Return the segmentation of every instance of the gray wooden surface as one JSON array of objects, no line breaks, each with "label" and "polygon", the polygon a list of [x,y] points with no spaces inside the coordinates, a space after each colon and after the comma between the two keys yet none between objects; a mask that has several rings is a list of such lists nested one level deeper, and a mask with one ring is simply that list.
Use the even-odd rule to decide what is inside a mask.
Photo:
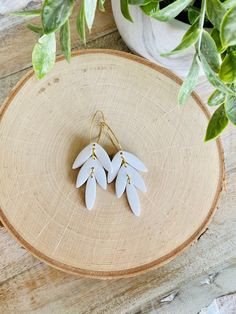
[{"label": "gray wooden surface", "polygon": [[[81,313],[151,313],[196,314],[216,297],[236,291],[236,164],[236,131],[233,127],[229,127],[222,137],[225,154],[226,180],[225,189],[222,193],[217,212],[208,229],[190,249],[172,262],[161,268],[135,278],[123,279],[108,281],[90,280],[69,275],[53,269],[33,257],[8,234],[3,226],[0,226],[0,313]],[[7,18],[0,15],[0,104],[18,80],[27,70],[30,65],[30,52],[36,37],[24,29],[24,25],[20,24],[19,20],[13,23],[7,17],[8,27],[2,21]],[[109,48],[123,50],[127,49],[116,30],[110,13],[109,17],[100,15],[87,48]],[[210,89],[206,82],[201,82],[197,92],[205,101]],[[81,47],[74,33],[73,48]],[[0,8],[8,2],[15,3],[19,1],[0,1]],[[211,163],[210,159],[205,161]]]}]

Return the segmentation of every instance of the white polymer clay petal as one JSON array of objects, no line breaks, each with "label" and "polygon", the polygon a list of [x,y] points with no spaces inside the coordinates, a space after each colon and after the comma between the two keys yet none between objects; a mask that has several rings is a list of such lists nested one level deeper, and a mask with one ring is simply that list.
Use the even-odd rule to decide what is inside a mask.
[{"label": "white polymer clay petal", "polygon": [[121,197],[125,190],[127,183],[128,178],[127,177],[126,170],[124,166],[122,166],[119,171],[117,176],[115,185],[116,191],[116,195],[119,199]]},{"label": "white polymer clay petal", "polygon": [[136,216],[140,216],[141,211],[139,198],[136,190],[133,184],[129,184],[129,182],[126,187],[126,190],[128,202],[132,211]]},{"label": "white polymer clay petal", "polygon": [[103,168],[101,164],[97,159],[96,162],[94,172],[95,177],[98,184],[105,190],[107,189],[107,182],[105,170]]},{"label": "white polymer clay petal", "polygon": [[145,192],[147,191],[145,183],[142,177],[136,170],[137,169],[132,168],[131,166],[127,165],[127,172],[130,177],[130,180],[133,185],[140,190],[140,191]]},{"label": "white polymer clay petal", "polygon": [[84,164],[81,168],[77,177],[76,186],[76,188],[78,188],[84,184],[88,178],[91,172],[91,168],[96,166],[95,161],[97,160],[94,160],[91,156]]},{"label": "white polymer clay petal", "polygon": [[81,167],[82,163],[83,165],[85,161],[91,156],[92,152],[92,144],[90,144],[84,148],[78,155],[73,164],[72,169],[75,169]]},{"label": "white polymer clay petal", "polygon": [[85,201],[87,209],[90,210],[93,208],[95,202],[96,196],[96,181],[94,175],[90,175],[87,181],[85,193]]},{"label": "white polymer clay petal", "polygon": [[117,153],[116,153],[112,160],[111,165],[112,163],[112,172],[111,170],[108,174],[108,183],[111,183],[115,178],[116,177],[119,170],[121,166],[122,161],[120,153],[122,152],[120,151]]},{"label": "white polymer clay petal", "polygon": [[147,172],[148,170],[146,166],[144,164],[139,158],[132,154],[128,152],[123,152],[124,157],[127,163],[138,170],[138,171]]},{"label": "white polymer clay petal", "polygon": [[108,172],[112,171],[112,168],[110,159],[108,155],[104,149],[98,144],[96,142],[95,147],[95,154],[102,165]]}]

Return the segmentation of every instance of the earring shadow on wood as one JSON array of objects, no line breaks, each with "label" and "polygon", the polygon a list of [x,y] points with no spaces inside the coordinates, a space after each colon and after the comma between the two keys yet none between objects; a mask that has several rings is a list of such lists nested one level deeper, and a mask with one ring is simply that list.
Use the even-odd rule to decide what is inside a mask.
[{"label": "earring shadow on wood", "polygon": [[[68,150],[67,161],[67,166],[66,164],[67,169],[68,179],[70,182],[72,186],[72,188],[75,188],[75,185],[78,173],[77,173],[72,169],[72,165],[76,157],[81,150],[85,147],[88,142],[88,138],[81,137],[77,135],[75,135],[71,140],[71,142]],[[82,189],[75,189],[79,197],[79,199],[83,201],[84,199],[84,188],[80,188]]]}]

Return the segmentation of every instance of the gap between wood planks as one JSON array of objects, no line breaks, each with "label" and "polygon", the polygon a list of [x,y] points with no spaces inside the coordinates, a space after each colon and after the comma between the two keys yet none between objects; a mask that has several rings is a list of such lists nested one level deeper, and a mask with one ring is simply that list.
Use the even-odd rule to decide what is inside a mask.
[{"label": "gap between wood planks", "polygon": [[[29,23],[39,23],[39,18],[29,19],[24,19],[2,16],[0,14],[0,78],[6,77],[28,67],[31,63],[31,54],[34,46],[39,36],[25,27]],[[113,17],[110,1],[106,1],[106,10],[104,13],[97,10],[94,24],[91,33],[87,35],[88,43],[87,47],[91,46],[93,42],[97,39],[113,33],[117,30]],[[82,49],[86,47],[80,42],[76,27],[76,18],[79,4],[77,2],[70,20],[72,47],[74,49]],[[57,53],[60,53],[59,49]]]},{"label": "gap between wood planks", "polygon": [[[115,29],[110,31],[106,34],[101,34],[96,38],[92,39],[90,38],[87,43],[86,46],[80,45],[78,47],[74,47],[73,46],[72,51],[76,51],[79,49],[90,49],[95,48],[97,47],[97,43],[98,41],[100,47],[99,48],[115,49],[120,48],[119,50],[125,51],[129,51],[128,49],[122,41],[120,36],[117,30]],[[31,69],[32,67],[31,62],[31,60],[30,63],[21,68],[21,69],[11,73],[7,74],[4,76],[0,77],[0,81],[9,77],[17,74],[20,72],[27,71]],[[117,41],[121,41],[122,48],[124,49],[121,49],[121,47],[115,47],[119,45],[120,44],[115,42]],[[57,50],[57,56],[61,55],[60,49],[58,52]],[[110,37],[111,41],[110,44],[108,39],[108,37],[109,39]],[[0,72],[1,74],[1,69]]]}]

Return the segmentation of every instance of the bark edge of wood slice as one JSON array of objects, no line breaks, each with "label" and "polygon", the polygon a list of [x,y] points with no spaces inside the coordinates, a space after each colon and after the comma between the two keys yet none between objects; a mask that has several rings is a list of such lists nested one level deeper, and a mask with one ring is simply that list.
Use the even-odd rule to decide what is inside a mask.
[{"label": "bark edge of wood slice", "polygon": [[[45,79],[37,81],[32,70],[22,78],[13,90],[1,108],[0,137],[0,161],[1,165],[0,184],[0,219],[13,236],[32,254],[55,268],[68,272],[93,278],[109,279],[133,276],[162,265],[170,261],[192,244],[206,229],[216,209],[216,205],[223,185],[224,175],[223,151],[219,140],[204,144],[204,134],[209,118],[209,113],[194,92],[182,109],[177,107],[177,95],[181,80],[169,71],[144,59],[127,53],[102,49],[100,50],[86,50],[75,52],[69,66],[63,58],[59,57],[53,70]],[[125,149],[135,154],[147,165],[149,172],[143,176],[148,189],[147,193],[139,193],[142,209],[141,216],[137,218],[130,212],[125,195],[120,199],[116,199],[112,183],[106,192],[97,187],[96,204],[92,211],[87,211],[84,204],[84,189],[75,189],[75,182],[78,172],[71,169],[72,164],[79,151],[89,143],[89,130],[91,117],[97,109],[103,110],[108,123],[114,131]],[[114,148],[104,136],[101,143],[111,155],[115,153]]]}]

